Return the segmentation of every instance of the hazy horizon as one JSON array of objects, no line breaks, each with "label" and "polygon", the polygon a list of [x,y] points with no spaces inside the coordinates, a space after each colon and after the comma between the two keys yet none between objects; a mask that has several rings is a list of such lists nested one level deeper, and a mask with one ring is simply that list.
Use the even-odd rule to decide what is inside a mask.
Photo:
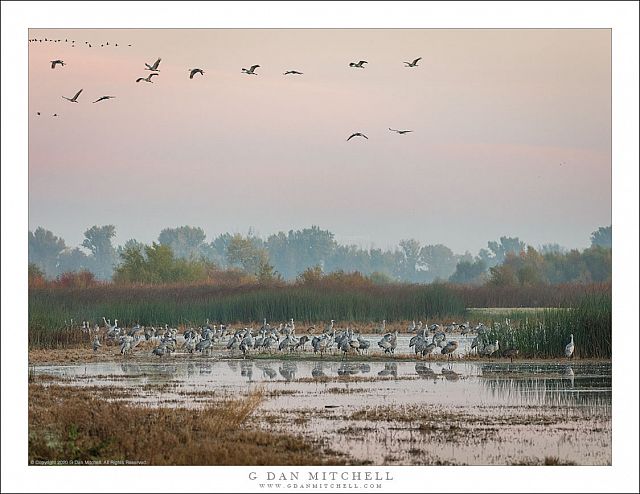
[{"label": "hazy horizon", "polygon": [[[94,225],[115,224],[118,245],[131,238],[150,243],[165,228],[186,225],[203,227],[209,241],[221,233],[246,233],[251,227],[258,236],[315,226],[334,232],[337,242],[386,249],[412,237],[424,244],[445,244],[458,253],[477,251],[502,235],[516,236],[532,246],[556,242],[568,248],[587,248],[591,231],[611,224],[611,48],[610,30],[541,30],[304,29],[38,30],[31,30],[28,38],[62,38],[62,43],[29,43],[29,229],[44,226],[73,246],[81,244],[84,231]],[[153,84],[135,82],[157,58],[163,58]],[[240,68],[259,63],[258,76],[242,75]],[[188,68],[204,68],[205,74],[189,80]],[[417,68],[405,68],[402,61],[423,57]],[[349,61],[368,60],[366,69],[349,68]],[[370,139],[345,139],[353,132],[364,132]],[[63,100],[82,89],[77,105]],[[389,132],[389,127],[415,131],[404,136]],[[67,64],[51,70],[49,61],[60,58]],[[282,76],[284,70],[304,71],[302,76]],[[115,95],[115,99],[91,104],[102,95]],[[63,39],[76,39],[75,49]]]}]

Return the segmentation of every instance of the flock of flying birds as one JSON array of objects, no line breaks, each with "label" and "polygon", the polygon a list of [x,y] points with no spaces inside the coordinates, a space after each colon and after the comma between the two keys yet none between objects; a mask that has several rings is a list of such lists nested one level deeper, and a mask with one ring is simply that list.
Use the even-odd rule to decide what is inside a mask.
[{"label": "flock of flying birds", "polygon": [[[145,70],[152,72],[146,77],[137,77],[136,83],[144,82],[149,83],[153,83],[152,78],[160,73],[159,66],[162,60],[160,57],[152,64],[144,62]],[[241,72],[248,75],[258,75],[256,70],[262,66],[255,64],[247,68],[242,68]],[[204,70],[200,68],[188,69],[189,75],[189,79],[193,79],[197,75],[204,76]],[[365,59],[354,62],[349,63],[349,67],[361,69],[365,69],[364,65],[368,63]],[[84,89],[80,89],[73,97],[62,96],[63,99],[73,103],[78,103],[78,98]],[[417,67],[422,57],[418,57],[412,61],[404,61],[405,67]],[[51,69],[55,69],[57,65],[64,67],[65,63],[62,59],[51,60]],[[363,132],[353,132],[346,140],[348,141],[355,137],[368,138]],[[411,130],[406,130],[394,129],[389,127],[389,131],[402,135],[414,132]],[[104,95],[92,102],[97,103],[106,100],[115,98],[115,96],[108,95]],[[303,75],[303,72],[295,70],[287,70],[282,75]],[[44,42],[61,42],[61,40],[49,40],[44,37]],[[42,42],[42,39],[30,39],[29,42]],[[72,47],[75,47],[75,40],[72,40]],[[85,45],[92,46],[89,42],[85,41]],[[54,118],[60,115],[53,114]],[[109,47],[109,41],[105,44]],[[64,40],[68,43],[68,38]],[[40,112],[36,112],[39,117]],[[101,47],[106,46],[102,43]],[[115,46],[119,46],[116,42]]]}]

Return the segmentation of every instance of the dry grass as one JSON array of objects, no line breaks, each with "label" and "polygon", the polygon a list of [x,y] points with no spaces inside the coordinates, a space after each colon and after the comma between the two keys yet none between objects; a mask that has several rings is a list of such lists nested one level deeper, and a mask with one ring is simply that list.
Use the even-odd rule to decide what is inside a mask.
[{"label": "dry grass", "polygon": [[568,460],[563,460],[557,457],[553,456],[547,456],[543,459],[533,458],[526,458],[513,463],[511,465],[518,466],[574,466],[577,464],[575,462]]},{"label": "dry grass", "polygon": [[255,392],[241,399],[217,403],[201,410],[185,409],[153,408],[102,399],[94,393],[75,388],[29,384],[29,461],[63,460],[70,461],[141,461],[149,465],[303,465],[338,464],[342,462],[339,458],[323,453],[319,447],[297,436],[267,432],[255,426],[251,416],[263,399],[262,392]]}]

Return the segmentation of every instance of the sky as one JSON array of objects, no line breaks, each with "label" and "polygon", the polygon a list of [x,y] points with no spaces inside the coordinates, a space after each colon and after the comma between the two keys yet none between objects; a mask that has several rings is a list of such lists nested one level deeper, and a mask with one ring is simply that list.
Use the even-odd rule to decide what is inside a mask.
[{"label": "sky", "polygon": [[[456,252],[477,251],[502,235],[515,236],[534,246],[554,242],[570,248],[587,248],[591,231],[611,223],[611,46],[609,30],[311,29],[31,30],[29,39],[62,39],[61,43],[29,42],[29,230],[41,226],[64,238],[69,246],[81,244],[84,231],[94,225],[115,224],[118,244],[132,238],[151,243],[163,228],[187,225],[203,227],[210,240],[222,232],[247,233],[249,227],[260,236],[317,225],[334,233],[338,242],[389,249],[407,237],[428,244],[444,243]],[[157,58],[163,58],[153,84],[135,82]],[[240,71],[253,64],[260,64],[253,77]],[[368,60],[365,69],[350,68],[349,62]],[[190,81],[188,69],[197,67],[205,71]],[[422,57],[417,67],[407,68],[403,62]],[[63,100],[84,89],[76,104]],[[402,136],[389,131],[389,127],[414,131]],[[65,60],[65,67],[50,68],[53,59]],[[362,132],[369,137],[345,140],[353,132]],[[115,99],[91,103],[104,94]],[[282,75],[293,68],[304,75]]]}]

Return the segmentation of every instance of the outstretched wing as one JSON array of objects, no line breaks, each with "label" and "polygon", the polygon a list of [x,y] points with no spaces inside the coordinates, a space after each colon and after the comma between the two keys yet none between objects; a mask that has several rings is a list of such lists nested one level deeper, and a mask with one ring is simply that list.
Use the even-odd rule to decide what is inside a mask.
[{"label": "outstretched wing", "polygon": [[417,65],[417,63],[423,58],[421,57],[418,58],[413,61],[413,65]]},{"label": "outstretched wing", "polygon": [[369,62],[362,60],[358,62],[360,66],[361,65]]},{"label": "outstretched wing", "polygon": [[253,65],[250,67],[250,71],[254,72],[253,71],[257,68],[261,66],[259,65]]},{"label": "outstretched wing", "polygon": [[148,80],[152,80],[150,79],[154,76],[156,76],[159,74],[155,73],[151,73],[150,75],[149,73]]},{"label": "outstretched wing", "polygon": [[52,61],[51,64],[51,68],[54,69],[56,64],[56,61]]},{"label": "outstretched wing", "polygon": [[152,70],[156,70],[158,68],[160,61],[161,63],[161,58],[158,58],[151,68]]},{"label": "outstretched wing", "polygon": [[352,138],[358,134],[353,134],[348,137],[347,141],[351,139]]},{"label": "outstretched wing", "polygon": [[75,95],[75,96],[71,99],[76,100],[81,93],[82,93],[83,89],[80,89]]},{"label": "outstretched wing", "polygon": [[137,79],[136,78],[136,82],[140,82],[141,81],[146,79],[142,77],[141,77]]}]

